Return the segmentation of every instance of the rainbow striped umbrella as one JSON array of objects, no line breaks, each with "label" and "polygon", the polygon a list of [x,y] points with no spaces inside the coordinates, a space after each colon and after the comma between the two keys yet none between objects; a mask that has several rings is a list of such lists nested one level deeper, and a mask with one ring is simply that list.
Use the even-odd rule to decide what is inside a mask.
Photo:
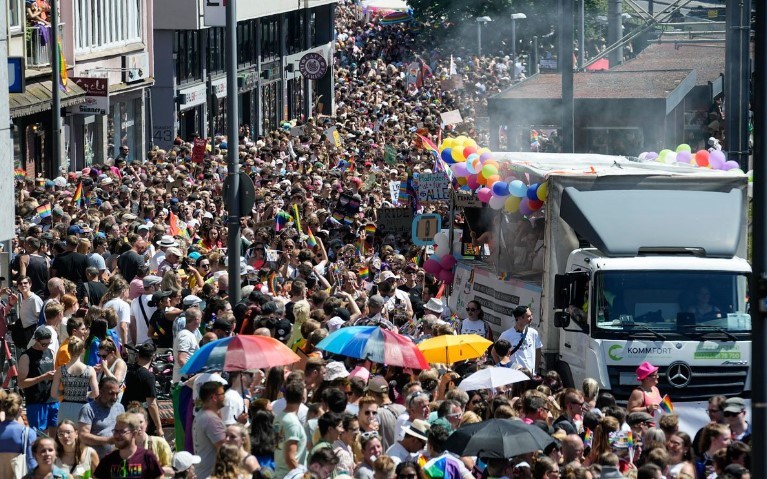
[{"label": "rainbow striped umbrella", "polygon": [[393,12],[388,14],[381,19],[380,22],[383,25],[391,25],[401,23],[405,23],[412,22],[413,18],[411,14],[406,12],[399,11],[397,12]]},{"label": "rainbow striped umbrella", "polygon": [[208,343],[195,352],[181,370],[182,374],[189,375],[204,371],[245,371],[284,365],[295,363],[300,359],[290,348],[274,338],[263,336],[239,335],[221,339]]},{"label": "rainbow striped umbrella", "polygon": [[429,365],[423,354],[409,338],[377,326],[352,326],[336,330],[318,343],[317,348],[336,354],[367,360],[382,364],[420,369],[429,369]]}]

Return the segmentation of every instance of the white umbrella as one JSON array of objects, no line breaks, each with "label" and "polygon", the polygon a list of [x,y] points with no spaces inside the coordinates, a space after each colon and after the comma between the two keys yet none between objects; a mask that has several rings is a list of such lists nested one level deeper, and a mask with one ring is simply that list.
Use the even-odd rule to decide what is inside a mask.
[{"label": "white umbrella", "polygon": [[502,367],[489,367],[474,373],[466,378],[459,384],[459,388],[465,391],[469,391],[485,389],[492,389],[518,382],[526,381],[531,379],[526,374],[519,370]]}]

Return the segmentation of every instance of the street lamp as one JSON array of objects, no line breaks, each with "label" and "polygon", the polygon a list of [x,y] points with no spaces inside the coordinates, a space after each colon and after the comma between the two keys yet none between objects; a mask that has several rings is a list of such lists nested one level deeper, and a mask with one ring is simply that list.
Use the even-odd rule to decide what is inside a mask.
[{"label": "street lamp", "polygon": [[481,30],[482,26],[489,22],[493,21],[490,17],[486,16],[476,17],[477,27],[478,49],[478,56],[481,56]]},{"label": "street lamp", "polygon": [[522,13],[512,13],[511,15],[512,41],[512,79],[516,79],[516,29],[515,24],[516,20],[526,19],[527,18],[526,14]]}]

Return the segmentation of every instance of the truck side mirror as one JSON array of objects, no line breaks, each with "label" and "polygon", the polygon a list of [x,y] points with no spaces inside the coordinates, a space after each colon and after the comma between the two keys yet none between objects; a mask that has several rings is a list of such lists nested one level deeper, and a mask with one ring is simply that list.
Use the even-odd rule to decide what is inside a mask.
[{"label": "truck side mirror", "polygon": [[566,328],[570,323],[570,314],[564,311],[559,311],[554,313],[554,323],[555,327],[560,328]]},{"label": "truck side mirror", "polygon": [[564,274],[555,274],[554,289],[554,309],[562,310],[567,308],[570,304],[570,281],[568,275]]}]

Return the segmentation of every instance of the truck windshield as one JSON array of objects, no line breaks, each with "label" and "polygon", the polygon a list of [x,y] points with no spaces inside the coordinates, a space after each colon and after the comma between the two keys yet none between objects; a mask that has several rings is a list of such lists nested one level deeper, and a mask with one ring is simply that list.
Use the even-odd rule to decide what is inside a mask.
[{"label": "truck windshield", "polygon": [[698,271],[603,271],[595,274],[594,293],[589,305],[594,306],[596,331],[608,337],[618,333],[624,336],[628,332],[644,335],[653,335],[661,339],[668,335],[678,335],[706,337],[720,335],[732,339],[738,335],[751,333],[751,318],[747,308],[748,279],[746,273]]}]

